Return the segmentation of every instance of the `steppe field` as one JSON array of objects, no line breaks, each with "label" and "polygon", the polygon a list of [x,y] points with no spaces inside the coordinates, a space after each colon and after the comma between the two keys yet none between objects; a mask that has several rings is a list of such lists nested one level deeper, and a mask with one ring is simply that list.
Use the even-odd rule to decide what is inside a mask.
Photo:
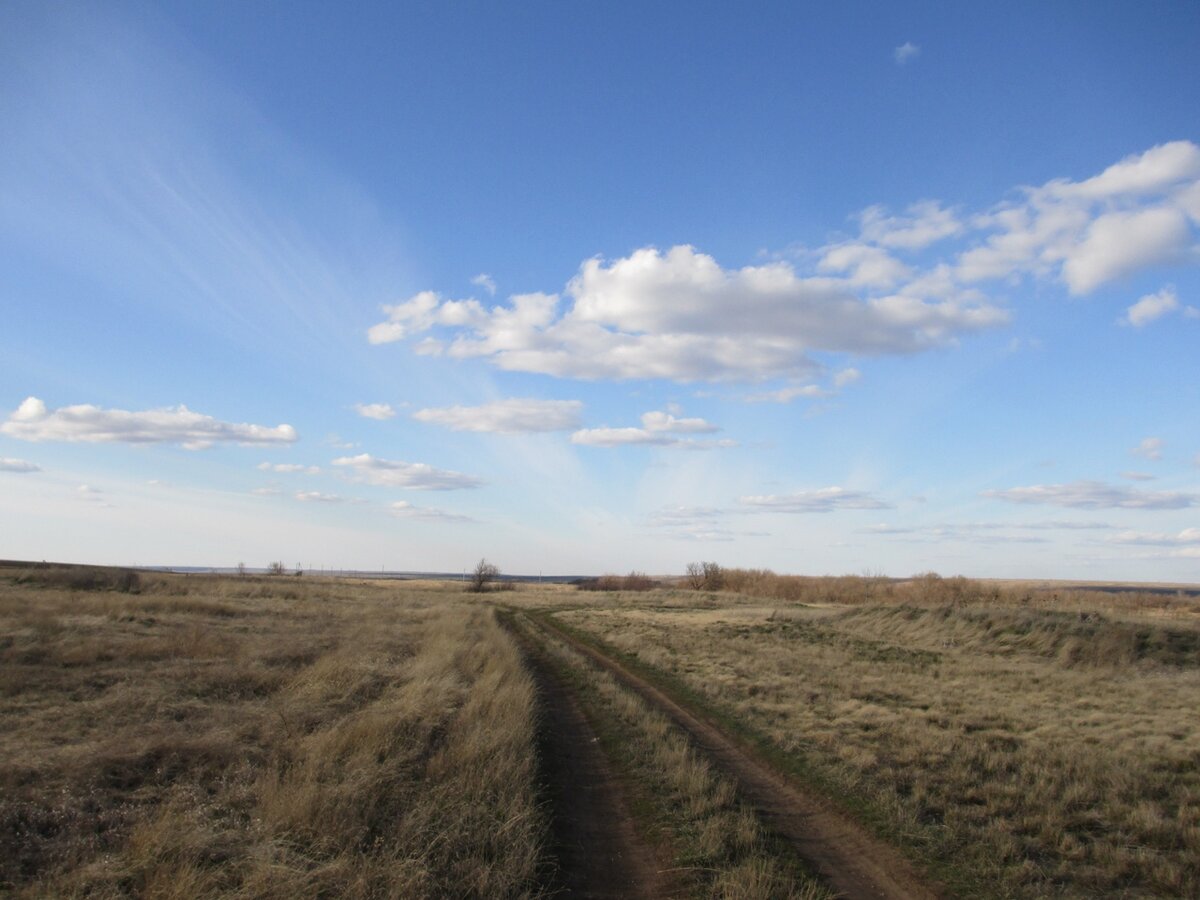
[{"label": "steppe field", "polygon": [[0,894],[18,897],[1100,897],[1200,896],[1200,599],[1191,589],[973,582],[964,579],[800,578],[707,565],[677,579],[608,576],[579,586],[526,584],[502,591],[464,592],[462,584],[304,577],[179,575],[97,567],[0,566]]}]

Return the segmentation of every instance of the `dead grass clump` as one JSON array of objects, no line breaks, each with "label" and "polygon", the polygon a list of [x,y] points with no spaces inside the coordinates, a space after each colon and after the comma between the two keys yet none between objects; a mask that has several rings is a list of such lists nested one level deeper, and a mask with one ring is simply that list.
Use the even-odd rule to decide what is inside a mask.
[{"label": "dead grass clump", "polygon": [[15,583],[34,587],[80,591],[116,591],[124,593],[138,593],[141,588],[141,576],[133,569],[91,566],[53,565],[33,567],[18,571],[12,578]]},{"label": "dead grass clump", "polygon": [[629,591],[634,592],[644,592],[660,587],[661,583],[649,577],[644,573],[632,571],[627,575],[623,576],[611,574],[606,574],[596,578],[582,579],[576,583],[577,589],[584,591],[611,592]]}]

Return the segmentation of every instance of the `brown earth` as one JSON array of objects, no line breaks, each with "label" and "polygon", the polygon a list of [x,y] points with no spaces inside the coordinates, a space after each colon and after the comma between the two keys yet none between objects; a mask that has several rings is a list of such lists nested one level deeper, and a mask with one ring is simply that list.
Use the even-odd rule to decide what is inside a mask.
[{"label": "brown earth", "polygon": [[750,748],[677,703],[665,693],[602,652],[541,617],[536,622],[553,629],[555,635],[613,675],[622,684],[637,693],[687,733],[698,747],[720,771],[734,779],[744,799],[758,810],[767,824],[793,845],[797,853],[840,895],[851,900],[862,898],[937,898],[945,894],[920,877],[909,861],[836,808],[829,801],[806,792],[766,763]]}]

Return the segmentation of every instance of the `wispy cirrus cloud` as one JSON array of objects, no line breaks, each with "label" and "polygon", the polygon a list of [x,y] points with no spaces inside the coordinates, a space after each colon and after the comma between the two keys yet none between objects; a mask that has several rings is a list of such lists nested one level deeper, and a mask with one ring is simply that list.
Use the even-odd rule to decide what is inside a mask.
[{"label": "wispy cirrus cloud", "polygon": [[33,463],[23,459],[6,457],[0,457],[0,471],[24,474],[42,471],[41,467]]},{"label": "wispy cirrus cloud", "polygon": [[1153,492],[1091,480],[1082,480],[1064,484],[1034,485],[982,492],[981,496],[1013,503],[1050,505],[1068,508],[1095,509],[1113,508],[1155,510],[1178,509],[1200,506],[1200,495],[1182,492]]},{"label": "wispy cirrus cloud", "polygon": [[313,475],[321,473],[320,467],[313,465],[309,465],[290,463],[276,463],[264,462],[259,464],[256,468],[261,471],[266,471],[284,474],[306,474]]},{"label": "wispy cirrus cloud", "polygon": [[1151,436],[1144,439],[1135,447],[1130,450],[1130,454],[1136,456],[1149,460],[1156,461],[1162,459],[1162,452],[1165,446],[1165,442],[1162,438]]},{"label": "wispy cirrus cloud", "polygon": [[903,66],[920,55],[920,47],[912,42],[907,42],[896,47],[893,51],[893,59],[897,64]]},{"label": "wispy cirrus cloud", "polygon": [[1187,528],[1177,533],[1147,532],[1142,532],[1127,530],[1114,535],[1108,539],[1110,543],[1123,544],[1162,546],[1200,546],[1200,528]]},{"label": "wispy cirrus cloud", "polygon": [[483,481],[477,477],[453,471],[439,469],[424,463],[414,463],[378,458],[365,453],[350,457],[341,457],[333,460],[332,464],[349,472],[354,480],[378,486],[423,490],[442,491],[481,487]]},{"label": "wispy cirrus cloud", "polygon": [[43,401],[29,396],[0,427],[0,433],[22,440],[35,442],[50,441],[70,442],[175,443],[190,449],[202,449],[219,442],[253,445],[292,443],[298,439],[295,429],[287,424],[270,427],[261,425],[228,423],[191,410],[184,406],[138,411],[102,408],[87,404],[68,406],[51,411]]},{"label": "wispy cirrus cloud", "polygon": [[391,514],[397,518],[427,521],[458,522],[474,522],[475,520],[468,516],[446,512],[435,508],[415,506],[407,501],[396,501],[390,505]]},{"label": "wispy cirrus cloud", "polygon": [[825,513],[841,510],[887,509],[892,508],[891,504],[865,492],[846,489],[838,486],[831,486],[826,488],[795,492],[787,494],[753,495],[739,497],[738,503],[747,508],[764,512],[793,513]]},{"label": "wispy cirrus cloud", "polygon": [[641,415],[642,427],[604,427],[578,430],[571,435],[571,442],[578,445],[608,447],[643,445],[692,449],[715,449],[736,446],[736,442],[731,440],[701,440],[680,436],[720,432],[720,427],[712,424],[701,418],[677,418],[673,413],[665,411],[651,411]]},{"label": "wispy cirrus cloud", "polygon": [[345,498],[340,496],[316,491],[299,491],[294,494],[295,499],[304,502],[312,502],[336,504],[346,502]]},{"label": "wispy cirrus cloud", "polygon": [[413,414],[414,419],[460,431],[510,434],[548,432],[569,430],[578,426],[583,403],[573,400],[548,400],[528,398],[510,398],[478,406],[459,406],[421,409]]}]

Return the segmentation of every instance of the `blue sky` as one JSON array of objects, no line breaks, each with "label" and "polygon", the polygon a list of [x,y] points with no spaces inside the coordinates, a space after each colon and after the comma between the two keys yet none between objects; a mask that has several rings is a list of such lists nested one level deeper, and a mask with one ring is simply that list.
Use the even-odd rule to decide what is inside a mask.
[{"label": "blue sky", "polygon": [[869,572],[1200,581],[1200,58],[1200,18],[1190,3],[724,5],[720,4],[330,4],[213,2],[70,4],[11,2],[0,11],[0,557],[143,564],[267,564],[459,571],[484,555],[509,572],[678,571],[697,558],[808,574]]}]

